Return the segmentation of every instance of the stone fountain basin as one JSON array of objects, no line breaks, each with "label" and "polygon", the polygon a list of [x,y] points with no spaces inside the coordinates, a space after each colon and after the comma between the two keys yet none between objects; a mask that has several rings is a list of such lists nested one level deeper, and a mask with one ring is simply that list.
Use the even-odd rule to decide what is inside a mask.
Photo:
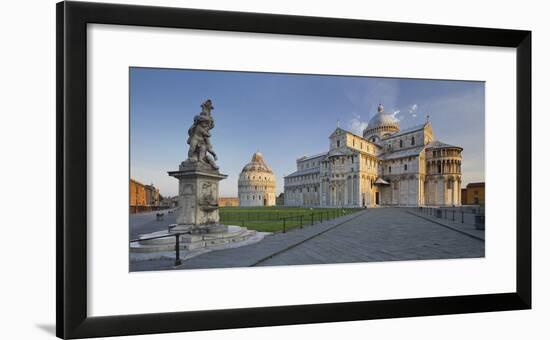
[{"label": "stone fountain basin", "polygon": [[[248,230],[246,227],[234,226],[229,225],[226,232],[217,233],[197,234],[182,234],[180,237],[180,250],[187,251],[233,243],[241,242],[245,241],[257,234],[256,230]],[[135,242],[130,245],[130,252],[152,252],[175,251],[175,237],[166,237],[157,239]],[[141,235],[140,238],[147,238],[168,235],[174,235],[176,232],[159,231],[153,233]]]}]

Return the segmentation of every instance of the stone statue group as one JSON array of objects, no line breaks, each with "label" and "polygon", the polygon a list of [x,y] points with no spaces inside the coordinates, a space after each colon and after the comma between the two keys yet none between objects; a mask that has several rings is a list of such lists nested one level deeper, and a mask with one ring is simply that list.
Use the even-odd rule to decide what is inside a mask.
[{"label": "stone statue group", "polygon": [[195,115],[193,125],[189,128],[188,133],[189,136],[187,142],[189,145],[188,158],[188,162],[193,163],[198,163],[202,165],[206,165],[216,170],[219,168],[215,163],[217,156],[213,149],[210,139],[211,135],[210,130],[214,128],[214,120],[211,114],[211,112],[214,108],[210,99],[207,99],[201,106],[201,112],[197,115]]}]

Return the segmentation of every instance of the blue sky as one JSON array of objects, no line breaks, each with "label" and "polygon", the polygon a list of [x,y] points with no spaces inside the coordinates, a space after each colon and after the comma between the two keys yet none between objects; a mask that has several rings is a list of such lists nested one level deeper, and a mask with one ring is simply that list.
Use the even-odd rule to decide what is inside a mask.
[{"label": "blue sky", "polygon": [[485,98],[484,100],[484,82],[386,78],[215,71],[184,70],[149,68],[130,68],[130,169],[132,178],[159,187],[162,195],[177,195],[177,180],[167,175],[167,171],[177,170],[178,166],[187,156],[187,131],[204,100],[210,98],[215,108],[212,112],[216,122],[211,141],[217,154],[221,172],[230,176],[220,184],[220,196],[237,196],[237,175],[258,149],[277,176],[277,194],[283,191],[283,176],[296,170],[295,160],[304,155],[312,155],[328,150],[328,138],[339,122],[340,126],[360,135],[370,118],[375,114],[378,103],[382,103],[386,111],[394,112],[402,129],[423,123],[429,113],[436,139],[463,147],[463,186],[470,182],[484,181]]}]

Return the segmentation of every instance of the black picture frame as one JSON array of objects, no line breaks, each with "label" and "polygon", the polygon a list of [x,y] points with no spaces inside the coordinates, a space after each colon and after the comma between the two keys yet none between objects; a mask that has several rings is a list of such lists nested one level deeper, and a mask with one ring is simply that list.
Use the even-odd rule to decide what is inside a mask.
[{"label": "black picture frame", "polygon": [[[56,217],[57,221],[56,276],[56,320],[57,336],[61,338],[77,338],[269,326],[464,313],[530,309],[532,297],[531,287],[531,35],[529,31],[343,19],[142,6],[78,2],[59,2],[57,6],[57,98],[57,133],[56,188],[57,198]],[[516,180],[517,198],[516,232],[517,236],[516,291],[506,293],[338,303],[201,311],[91,317],[87,315],[87,62],[86,29],[89,23],[263,33],[452,44],[511,47],[517,50],[517,113],[517,176]]]}]

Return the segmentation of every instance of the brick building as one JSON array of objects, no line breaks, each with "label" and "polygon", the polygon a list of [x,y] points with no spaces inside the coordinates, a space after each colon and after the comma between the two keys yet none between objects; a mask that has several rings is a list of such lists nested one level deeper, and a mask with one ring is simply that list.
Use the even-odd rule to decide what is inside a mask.
[{"label": "brick building", "polygon": [[130,179],[130,212],[132,213],[157,210],[160,204],[159,198],[160,194],[158,189],[153,186],[153,184],[149,185],[145,185],[133,179]]},{"label": "brick building", "polygon": [[464,190],[462,188],[462,204],[467,205],[484,205],[485,199],[485,182],[477,182],[475,183],[469,183]]}]

